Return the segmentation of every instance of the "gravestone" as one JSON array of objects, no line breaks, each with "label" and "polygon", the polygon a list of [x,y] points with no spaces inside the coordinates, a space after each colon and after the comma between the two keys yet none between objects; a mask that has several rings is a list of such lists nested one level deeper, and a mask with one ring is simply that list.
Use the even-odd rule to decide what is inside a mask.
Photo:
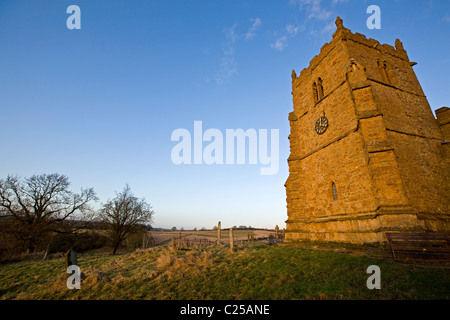
[{"label": "gravestone", "polygon": [[66,268],[72,265],[77,265],[77,254],[73,249],[69,249],[66,253],[65,255],[66,267]]}]

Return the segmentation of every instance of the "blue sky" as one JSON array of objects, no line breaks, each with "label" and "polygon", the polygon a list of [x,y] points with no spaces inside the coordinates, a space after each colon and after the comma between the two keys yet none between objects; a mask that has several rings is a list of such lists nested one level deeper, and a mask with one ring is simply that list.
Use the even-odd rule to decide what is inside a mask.
[{"label": "blue sky", "polygon": [[[288,112],[292,111],[291,78],[292,68],[299,73],[332,37],[336,15],[340,16],[347,28],[393,46],[396,37],[401,40],[412,61],[419,62],[414,68],[433,110],[449,104],[448,89],[450,66],[450,1],[438,0],[423,1],[285,0],[232,1],[218,0],[203,1],[147,0],[42,0],[38,1],[0,0],[0,111],[1,123],[0,178],[13,173],[25,177],[35,174],[56,172],[69,176],[74,192],[83,187],[94,187],[100,199],[98,205],[110,199],[128,183],[136,196],[144,198],[154,206],[156,227],[210,228],[220,220],[223,226],[248,225],[259,227],[284,227],[287,220],[284,184],[288,176],[289,134]],[[174,165],[171,160],[171,150],[177,143],[170,140],[172,132],[181,127],[192,132],[195,120],[202,121],[203,129],[279,129],[279,170],[276,175],[260,176],[260,165]],[[369,30],[366,25],[368,5],[377,4],[381,10],[381,30]],[[78,5],[81,9],[81,30],[69,30],[66,26],[68,5]]]}]

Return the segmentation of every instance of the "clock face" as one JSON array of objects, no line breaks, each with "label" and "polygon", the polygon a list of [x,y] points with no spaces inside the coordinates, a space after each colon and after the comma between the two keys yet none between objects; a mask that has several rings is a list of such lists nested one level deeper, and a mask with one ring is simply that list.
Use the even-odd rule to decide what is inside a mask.
[{"label": "clock face", "polygon": [[315,129],[318,134],[322,134],[327,130],[328,126],[328,120],[324,115],[317,120],[315,125]]}]

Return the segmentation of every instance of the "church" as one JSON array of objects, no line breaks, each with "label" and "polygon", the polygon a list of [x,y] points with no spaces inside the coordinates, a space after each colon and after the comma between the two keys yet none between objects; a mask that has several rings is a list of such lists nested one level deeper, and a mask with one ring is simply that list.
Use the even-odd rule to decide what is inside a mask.
[{"label": "church", "polygon": [[416,63],[410,61],[401,41],[397,39],[394,47],[352,32],[343,25],[343,21],[338,17],[336,21],[337,29],[332,38],[299,74],[292,72],[293,111],[289,114],[290,136],[289,176],[285,184],[287,199],[286,241],[304,240],[358,243],[380,243],[386,241],[386,232],[403,232],[450,231],[450,110],[447,106],[436,110],[436,120],[413,69]]}]

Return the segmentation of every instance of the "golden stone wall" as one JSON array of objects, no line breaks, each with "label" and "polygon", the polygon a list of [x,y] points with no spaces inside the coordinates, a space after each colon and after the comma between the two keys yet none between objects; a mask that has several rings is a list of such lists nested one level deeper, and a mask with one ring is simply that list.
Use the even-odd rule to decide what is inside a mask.
[{"label": "golden stone wall", "polygon": [[[331,42],[324,45],[321,51],[299,75],[292,73],[292,88],[294,111],[289,114],[291,133],[289,137],[291,152],[288,160],[290,173],[286,184],[288,217],[286,232],[286,241],[302,239],[361,243],[366,242],[382,242],[386,240],[384,233],[388,231],[405,231],[450,230],[449,208],[450,204],[449,165],[450,144],[445,143],[450,134],[450,108],[437,109],[438,121],[434,118],[431,109],[412,68],[415,63],[410,62],[401,42],[397,40],[394,48],[348,30],[338,17],[336,23],[337,29]],[[315,129],[316,121],[324,115],[329,124],[324,133],[318,134]],[[323,96],[317,93],[315,83],[323,85]]]}]

